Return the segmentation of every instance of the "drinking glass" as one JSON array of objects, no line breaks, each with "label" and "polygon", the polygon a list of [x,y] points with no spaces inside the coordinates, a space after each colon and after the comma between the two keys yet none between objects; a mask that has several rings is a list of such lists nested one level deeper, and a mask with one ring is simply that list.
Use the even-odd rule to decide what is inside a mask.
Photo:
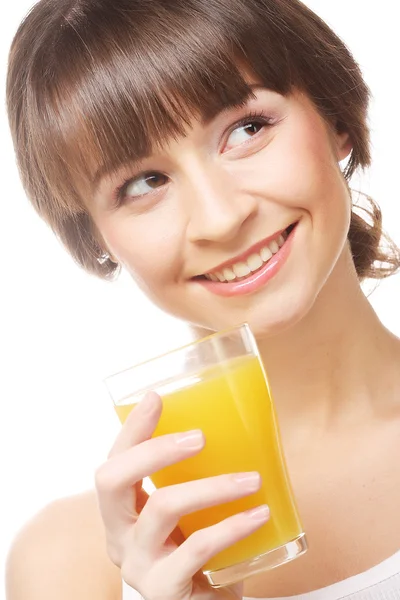
[{"label": "drinking glass", "polygon": [[150,479],[156,489],[189,481],[231,473],[257,471],[262,477],[261,489],[250,496],[183,516],[178,524],[185,538],[197,530],[211,526],[235,514],[267,503],[270,509],[270,519],[255,532],[216,555],[202,569],[211,586],[218,587],[229,585],[261,572],[281,565],[303,554],[307,549],[306,539],[297,510],[286,467],[270,388],[255,340],[247,323],[225,331],[217,333],[111,376],[105,381],[121,423],[150,390],[157,392],[162,399],[163,411],[153,437],[195,429],[202,429],[206,442],[204,449],[194,456],[167,467],[151,475]]}]

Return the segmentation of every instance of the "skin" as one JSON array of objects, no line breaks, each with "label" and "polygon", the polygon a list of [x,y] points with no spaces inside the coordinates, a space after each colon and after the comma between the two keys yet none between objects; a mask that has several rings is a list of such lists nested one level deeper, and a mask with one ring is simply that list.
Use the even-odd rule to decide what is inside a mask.
[{"label": "skin", "polygon": [[[206,126],[195,120],[184,138],[174,141],[140,165],[134,165],[104,180],[87,206],[104,241],[115,259],[126,268],[151,300],[167,311],[189,322],[198,331],[219,329],[247,320],[255,333],[274,393],[289,470],[310,548],[304,557],[285,566],[247,581],[243,593],[253,597],[276,597],[302,593],[325,586],[372,567],[400,549],[400,475],[393,459],[400,451],[400,341],[382,325],[361,290],[346,239],[352,205],[339,163],[349,155],[352,141],[324,121],[306,96],[296,93],[286,98],[260,88],[247,106],[222,113]],[[205,592],[199,580],[184,579],[179,590],[165,585],[178,570],[175,552],[168,553],[169,569],[163,567],[159,555],[151,555],[146,534],[164,514],[155,499],[142,514],[142,565],[129,551],[132,532],[124,519],[134,522],[133,501],[147,502],[131,485],[140,480],[139,462],[145,470],[152,460],[176,461],[180,452],[198,452],[179,449],[171,439],[146,454],[146,442],[157,421],[160,408],[156,401],[138,426],[129,418],[105,463],[96,474],[100,509],[106,528],[109,552],[115,562],[123,566],[124,578],[135,580],[134,572],[151,570],[151,582],[162,581],[164,598],[223,598],[216,592]],[[297,220],[299,224],[291,255],[281,271],[261,291],[232,299],[214,296],[193,280],[193,276],[212,271],[214,267]],[[44,580],[37,580],[26,589],[18,588],[16,575],[27,552],[59,522],[50,515],[41,526],[34,523],[12,550],[10,562],[10,600],[46,598]],[[125,178],[137,176],[143,170],[163,173],[150,195],[127,200],[116,208],[112,192]],[[97,565],[98,581],[104,579],[101,598],[120,598],[119,577],[104,557],[94,551],[89,560]],[[231,127],[249,111],[262,110],[274,119],[274,125],[248,133]],[[229,478],[202,489],[230,498],[239,493]],[[176,494],[171,529],[180,510],[178,496],[190,504],[200,493]],[[127,187],[131,195],[150,188],[141,180]],[[141,579],[143,597],[153,600],[157,592]],[[89,538],[102,530],[101,519],[90,525]],[[84,584],[84,573],[77,567],[70,580]],[[87,499],[87,514],[99,513]],[[64,548],[71,548],[68,535],[62,538]],[[76,522],[71,505],[67,504],[72,523]],[[234,527],[249,527],[239,518]]]},{"label": "skin", "polygon": [[[134,165],[103,181],[88,208],[112,255],[127,269],[149,297],[164,310],[194,324],[216,331],[247,319],[258,339],[291,328],[308,313],[343,251],[350,218],[350,198],[338,165],[350,152],[349,136],[333,134],[305,96],[298,94],[288,99],[263,88],[254,90],[257,97],[250,100],[245,108],[226,111],[205,127],[197,121],[184,139],[172,141],[166,149],[144,161],[136,170]],[[211,295],[190,278],[214,270],[215,266],[233,258],[252,245],[301,219],[296,250],[285,271],[258,292],[249,296],[226,299]],[[148,171],[164,173],[165,185],[151,186],[143,180],[127,188],[128,193],[150,192],[139,197],[127,196],[125,203],[116,209],[112,197],[114,188],[124,179]],[[241,129],[229,132],[236,122],[251,112],[262,110],[275,122],[252,135]]]},{"label": "skin", "polygon": [[[346,133],[339,134],[323,120],[307,97],[298,92],[287,98],[260,88],[245,108],[220,114],[207,128],[196,122],[185,139],[170,143],[166,151],[150,158],[144,169],[162,169],[169,176],[149,200],[129,197],[119,210],[106,210],[113,181],[106,181],[89,210],[113,254],[159,307],[203,328],[216,330],[247,320],[254,330],[275,396],[286,455],[311,548],[306,558],[257,579],[248,585],[250,595],[261,596],[305,592],[374,565],[400,548],[400,527],[395,527],[400,492],[393,494],[394,482],[400,483],[396,469],[390,470],[392,452],[400,447],[400,341],[383,327],[361,290],[346,240],[352,205],[339,165],[351,151],[351,141]],[[228,299],[215,296],[191,280],[191,276],[212,271],[213,267],[235,256],[262,239],[300,219],[291,255],[281,272],[262,289],[251,295]],[[245,132],[230,134],[229,127],[249,111],[263,110],[277,122],[252,136]],[[387,524],[376,520],[373,498],[384,496]],[[333,558],[324,541],[327,529],[343,556]],[[332,524],[327,527],[321,505],[332,504]],[[131,195],[149,187],[143,183],[127,188]],[[347,489],[338,492],[345,477]],[[318,574],[313,573],[316,564],[321,565]]]}]

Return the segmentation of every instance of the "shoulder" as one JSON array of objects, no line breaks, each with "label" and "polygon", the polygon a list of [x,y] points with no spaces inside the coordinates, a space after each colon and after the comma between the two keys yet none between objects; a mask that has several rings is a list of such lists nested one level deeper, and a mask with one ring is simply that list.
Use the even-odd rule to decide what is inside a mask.
[{"label": "shoulder", "polygon": [[55,501],[38,513],[18,534],[10,550],[7,563],[7,600],[47,600],[56,597],[60,600],[86,600],[91,597],[100,600],[119,600],[121,596],[121,587],[119,570],[110,562],[105,549],[105,537],[94,491]]}]

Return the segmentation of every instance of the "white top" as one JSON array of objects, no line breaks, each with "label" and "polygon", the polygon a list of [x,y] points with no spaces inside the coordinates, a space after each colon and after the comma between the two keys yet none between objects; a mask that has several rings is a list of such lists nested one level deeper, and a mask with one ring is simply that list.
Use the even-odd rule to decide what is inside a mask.
[{"label": "white top", "polygon": [[[263,600],[379,600],[400,600],[400,551],[393,556],[369,570],[332,585],[309,593],[277,599],[267,598]],[[142,596],[124,583],[123,586],[123,596],[122,600],[141,600]],[[255,600],[250,598],[246,598],[242,600]]]}]

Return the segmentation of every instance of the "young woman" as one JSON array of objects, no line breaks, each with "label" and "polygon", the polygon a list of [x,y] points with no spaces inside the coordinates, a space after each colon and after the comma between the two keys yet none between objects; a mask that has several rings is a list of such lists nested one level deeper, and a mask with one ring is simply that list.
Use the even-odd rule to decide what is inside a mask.
[{"label": "young woman", "polygon": [[141,488],[142,477],[202,450],[204,439],[194,434],[149,439],[161,413],[160,399],[152,393],[124,426],[105,464],[97,470],[96,494],[59,501],[35,518],[15,541],[9,559],[8,600],[121,599],[121,577],[125,580],[123,600],[135,597],[135,589],[147,600],[214,600],[231,597],[384,600],[400,599],[400,472],[393,457],[400,453],[400,341],[381,324],[359,286],[364,277],[379,279],[398,271],[400,252],[391,241],[383,248],[380,210],[371,200],[370,214],[355,211],[349,186],[351,174],[370,163],[367,117],[369,93],[356,63],[342,42],[314,13],[295,0],[40,0],[20,26],[11,49],[7,93],[9,118],[22,179],[32,203],[83,268],[107,279],[123,267],[154,303],[189,323],[200,334],[247,321],[255,333],[275,396],[287,462],[309,544],[309,552],[298,560],[224,590],[210,590],[198,570],[214,554],[255,530],[268,518],[268,511],[239,515],[184,540],[176,527],[181,515],[246,495],[259,484],[255,474],[231,474],[156,491],[149,500]]}]

